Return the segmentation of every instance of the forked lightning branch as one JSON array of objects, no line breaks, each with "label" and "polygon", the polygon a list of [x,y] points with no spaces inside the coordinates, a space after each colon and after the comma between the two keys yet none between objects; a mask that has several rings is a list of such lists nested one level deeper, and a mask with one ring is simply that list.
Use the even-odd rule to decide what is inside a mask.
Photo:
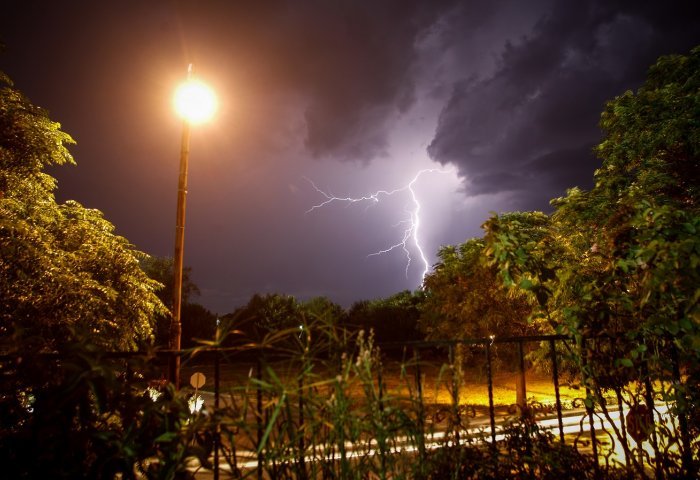
[{"label": "forked lightning branch", "polygon": [[391,190],[379,190],[366,195],[355,197],[337,197],[321,189],[309,178],[305,178],[326,200],[309,208],[306,213],[310,213],[317,209],[328,207],[335,203],[342,204],[380,203],[382,199],[406,193],[410,200],[410,207],[407,212],[409,217],[398,223],[405,226],[399,240],[395,243],[385,248],[367,255],[369,257],[387,254],[396,250],[401,250],[406,258],[405,274],[408,279],[409,269],[413,260],[411,249],[413,248],[423,266],[421,278],[421,283],[429,271],[430,266],[419,238],[419,231],[421,224],[421,204],[414,188],[422,175],[434,173],[448,173],[438,169],[423,169],[418,172],[407,185]]}]

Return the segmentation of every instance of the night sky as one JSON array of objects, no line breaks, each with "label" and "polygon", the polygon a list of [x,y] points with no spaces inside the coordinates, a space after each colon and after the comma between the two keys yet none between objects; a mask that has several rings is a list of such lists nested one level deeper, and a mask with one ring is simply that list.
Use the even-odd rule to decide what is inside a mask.
[{"label": "night sky", "polygon": [[591,1],[413,1],[409,0],[165,1],[65,1],[0,0],[0,39],[7,46],[0,56],[0,67],[33,102],[45,108],[78,143],[71,149],[79,165],[50,171],[59,179],[58,200],[74,199],[101,212],[140,250],[159,256],[172,256],[181,125],[172,108],[172,93],[193,61],[199,76],[216,90],[221,106],[212,122],[192,129],[185,258],[202,293],[196,300],[217,313],[230,312],[256,292],[291,294],[302,300],[322,294],[347,307],[355,300],[384,297],[420,285],[422,269],[414,246],[409,245],[413,263],[406,271],[406,256],[398,249],[380,257],[367,255],[399,243],[413,204],[408,189],[377,202],[333,203],[306,213],[325,199],[307,179],[324,191],[340,197],[355,197],[406,186],[422,168],[444,171],[422,174],[413,188],[421,204],[419,238],[431,264],[439,247],[481,235],[480,226],[491,212],[535,209],[549,211],[548,201],[574,186],[589,188],[599,162],[590,151],[601,135],[597,123],[605,101],[642,84],[646,70],[660,54],[685,53],[700,42],[700,19],[695,2]]}]

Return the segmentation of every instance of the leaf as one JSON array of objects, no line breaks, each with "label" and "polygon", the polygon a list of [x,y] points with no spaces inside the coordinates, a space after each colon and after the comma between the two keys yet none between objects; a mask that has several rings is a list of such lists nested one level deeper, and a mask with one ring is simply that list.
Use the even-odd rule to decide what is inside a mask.
[{"label": "leaf", "polygon": [[270,417],[268,421],[268,424],[264,433],[260,440],[257,450],[258,454],[262,452],[265,447],[268,438],[270,434],[272,429],[275,425],[276,420],[280,413],[282,406],[286,400],[286,392],[282,394],[282,395],[277,403],[275,408]]},{"label": "leaf", "polygon": [[166,432],[162,434],[155,439],[154,440],[155,443],[169,443],[178,438],[179,436],[178,432],[170,431],[171,432]]},{"label": "leaf", "polygon": [[633,367],[633,361],[627,358],[622,358],[624,359],[619,359],[619,362],[622,366],[630,368]]},{"label": "leaf", "polygon": [[693,327],[693,325],[691,321],[688,317],[682,317],[679,322],[681,327],[686,331],[688,332],[692,331]]}]

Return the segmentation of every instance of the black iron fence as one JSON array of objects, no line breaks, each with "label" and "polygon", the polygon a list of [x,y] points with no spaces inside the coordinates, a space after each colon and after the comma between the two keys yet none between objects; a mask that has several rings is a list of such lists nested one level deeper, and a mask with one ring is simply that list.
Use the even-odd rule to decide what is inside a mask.
[{"label": "black iron fence", "polygon": [[[649,374],[657,368],[643,361],[630,367],[627,378],[586,378],[601,373],[590,368],[588,350],[615,356],[615,339],[572,339],[556,335],[524,337],[469,339],[375,345],[370,337],[346,341],[311,342],[310,333],[302,331],[279,337],[276,342],[221,348],[202,348],[180,352],[101,354],[102,358],[125,365],[124,380],[142,382],[153,399],[167,394],[168,365],[174,355],[182,356],[182,394],[193,410],[189,443],[201,443],[200,460],[188,463],[189,470],[219,478],[361,478],[371,474],[381,478],[441,478],[439,472],[451,475],[501,476],[520,471],[526,476],[547,477],[543,472],[553,469],[581,468],[590,472],[590,478],[601,478],[618,470],[642,476],[693,478],[698,460],[698,438],[691,425],[698,406],[682,404],[668,392],[687,381],[682,365],[678,363],[662,376]],[[127,361],[136,357],[152,367],[149,373]],[[6,372],[18,359],[5,357],[0,362]],[[553,457],[562,464],[553,466]]]}]

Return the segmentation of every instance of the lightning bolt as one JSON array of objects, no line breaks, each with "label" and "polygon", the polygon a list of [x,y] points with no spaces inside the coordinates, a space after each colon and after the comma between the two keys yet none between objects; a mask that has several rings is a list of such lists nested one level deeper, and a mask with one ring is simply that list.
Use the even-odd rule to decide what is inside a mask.
[{"label": "lightning bolt", "polygon": [[382,255],[401,248],[406,258],[405,272],[407,279],[409,269],[413,259],[408,244],[413,244],[424,267],[421,278],[421,283],[430,270],[430,266],[419,240],[419,236],[421,204],[413,188],[423,174],[434,173],[447,173],[446,171],[435,169],[424,169],[417,172],[408,184],[393,190],[378,190],[373,193],[358,197],[337,197],[321,189],[309,178],[304,177],[318,193],[325,197],[324,201],[309,208],[306,212],[307,214],[334,203],[344,203],[348,205],[363,203],[369,203],[368,207],[380,203],[381,199],[405,192],[409,193],[413,207],[407,211],[408,218],[399,222],[398,225],[406,225],[400,241],[388,247],[373,253],[368,254],[367,257]]}]

